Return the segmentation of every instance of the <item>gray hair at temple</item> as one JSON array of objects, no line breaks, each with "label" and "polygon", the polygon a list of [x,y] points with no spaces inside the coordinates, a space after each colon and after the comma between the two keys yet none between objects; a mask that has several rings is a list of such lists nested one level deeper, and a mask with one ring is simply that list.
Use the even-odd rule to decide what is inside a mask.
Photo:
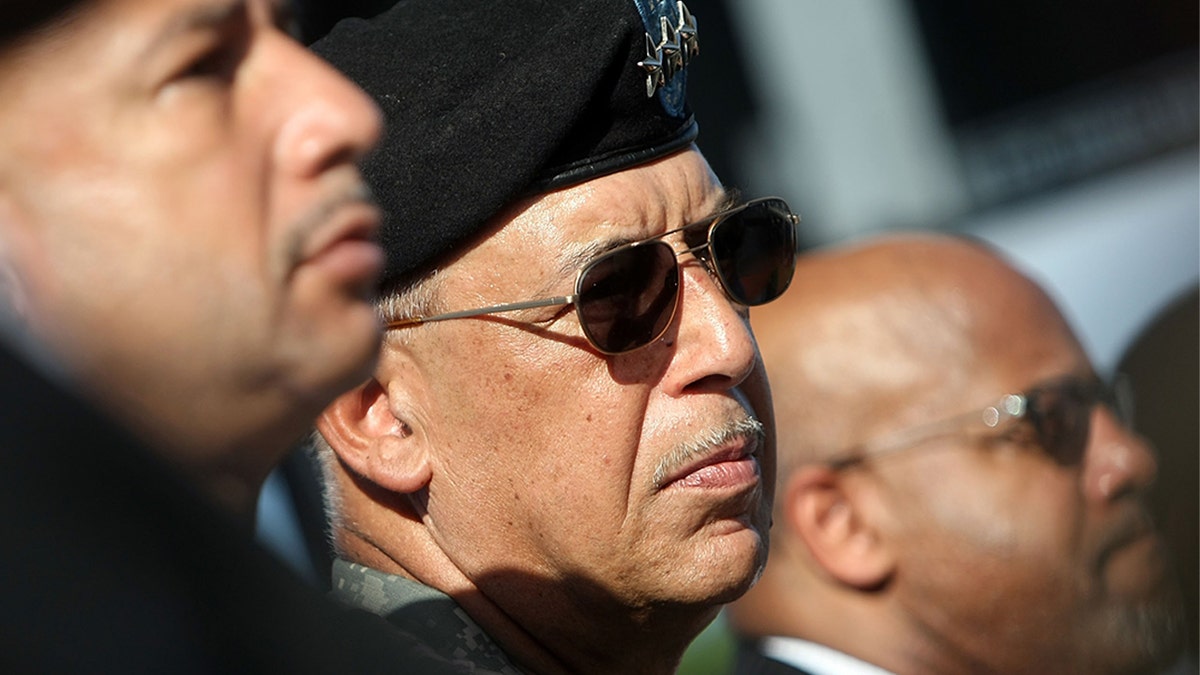
[{"label": "gray hair at temple", "polygon": [[[375,309],[383,324],[402,317],[435,313],[438,306],[438,295],[439,269],[434,269],[413,280],[383,290],[375,299]],[[344,519],[343,499],[334,468],[339,459],[324,437],[314,429],[310,434],[305,448],[319,473],[322,501],[330,544],[335,553],[341,555],[334,532],[345,525]],[[389,331],[384,336],[385,340],[405,343],[407,331]]]}]

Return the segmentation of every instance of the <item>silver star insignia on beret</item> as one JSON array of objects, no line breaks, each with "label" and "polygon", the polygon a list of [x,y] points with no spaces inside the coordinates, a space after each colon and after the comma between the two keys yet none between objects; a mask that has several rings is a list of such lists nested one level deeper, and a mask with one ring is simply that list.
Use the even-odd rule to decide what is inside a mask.
[{"label": "silver star insignia on beret", "polygon": [[647,54],[645,60],[637,62],[639,66],[646,70],[647,74],[646,78],[647,98],[652,97],[658,86],[665,83],[665,78],[663,72],[662,51],[655,43],[648,33],[646,35],[646,42]]},{"label": "silver star insignia on beret", "polygon": [[666,17],[661,17],[661,32],[663,40],[661,45],[664,75],[665,79],[669,81],[674,75],[683,70],[685,65],[683,52],[674,26],[670,25]]},{"label": "silver star insignia on beret", "polygon": [[689,60],[699,54],[699,49],[698,26],[695,17],[692,15],[683,2],[678,2],[678,8],[680,15],[680,24],[677,30],[686,60]]},{"label": "silver star insignia on beret", "polygon": [[697,22],[684,3],[680,1],[676,3],[679,16],[678,25],[672,25],[667,17],[660,17],[661,27],[661,38],[657,43],[650,34],[646,33],[647,57],[636,64],[646,71],[647,98],[653,97],[658,88],[663,86],[678,74],[683,71],[690,60],[699,54],[699,40]]}]

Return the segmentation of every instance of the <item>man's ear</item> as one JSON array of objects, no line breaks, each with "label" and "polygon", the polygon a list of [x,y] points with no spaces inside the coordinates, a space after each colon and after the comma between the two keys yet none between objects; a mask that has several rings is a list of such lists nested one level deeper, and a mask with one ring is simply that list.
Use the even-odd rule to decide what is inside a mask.
[{"label": "man's ear", "polygon": [[849,490],[843,473],[822,465],[800,467],[790,475],[777,498],[783,500],[781,512],[791,535],[805,545],[811,556],[826,574],[842,584],[861,590],[871,590],[881,586],[894,574],[896,562],[895,556],[888,543],[874,525],[853,490]]},{"label": "man's ear", "polygon": [[316,427],[343,463],[353,472],[392,492],[407,494],[422,490],[430,482],[431,470],[428,451],[421,435],[414,434],[408,423],[395,415],[387,390],[375,378],[339,397],[317,418]]}]

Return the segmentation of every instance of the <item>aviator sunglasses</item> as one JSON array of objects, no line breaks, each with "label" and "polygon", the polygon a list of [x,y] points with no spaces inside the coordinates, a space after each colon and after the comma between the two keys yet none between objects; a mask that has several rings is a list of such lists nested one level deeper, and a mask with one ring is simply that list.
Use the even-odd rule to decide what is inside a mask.
[{"label": "aviator sunglasses", "polygon": [[861,445],[826,463],[834,469],[842,469],[864,462],[868,459],[914,447],[930,440],[960,432],[965,426],[982,423],[985,427],[996,429],[1023,421],[1040,449],[1057,463],[1064,466],[1078,463],[1085,453],[1090,432],[1091,414],[1096,405],[1105,404],[1126,426],[1132,422],[1133,406],[1132,390],[1127,378],[1119,376],[1110,387],[1097,379],[1068,376],[1047,381],[1019,394],[1009,394],[984,409],[906,430],[896,435]]},{"label": "aviator sunglasses", "polygon": [[[578,272],[573,295],[562,296],[396,320],[385,324],[387,329],[556,305],[573,305],[585,337],[596,350],[611,356],[639,349],[659,339],[672,324],[679,302],[681,274],[677,256],[692,252],[715,277],[730,300],[744,306],[759,306],[779,297],[790,284],[795,264],[798,217],[781,198],[765,198],[754,200],[668,232],[612,249],[588,263]],[[687,248],[678,252],[662,238],[681,232]]]}]

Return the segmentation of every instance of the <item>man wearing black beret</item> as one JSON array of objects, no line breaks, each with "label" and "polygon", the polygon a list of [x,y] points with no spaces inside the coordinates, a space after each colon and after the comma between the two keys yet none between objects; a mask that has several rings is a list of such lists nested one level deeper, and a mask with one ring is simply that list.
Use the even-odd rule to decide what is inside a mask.
[{"label": "man wearing black beret", "polygon": [[379,307],[388,329],[374,378],[336,401],[317,422],[335,545],[334,593],[406,627],[443,654],[497,672],[672,672],[688,644],[725,604],[751,587],[765,562],[774,469],[774,445],[769,394],[748,320],[748,307],[771,301],[786,289],[793,268],[797,218],[778,198],[740,202],[718,182],[694,144],[698,129],[684,98],[687,67],[700,53],[699,23],[682,2],[615,0],[409,0],[370,21],[346,21],[313,47],[377,98],[389,122],[384,141],[364,169],[386,212],[382,235],[389,258]]}]

